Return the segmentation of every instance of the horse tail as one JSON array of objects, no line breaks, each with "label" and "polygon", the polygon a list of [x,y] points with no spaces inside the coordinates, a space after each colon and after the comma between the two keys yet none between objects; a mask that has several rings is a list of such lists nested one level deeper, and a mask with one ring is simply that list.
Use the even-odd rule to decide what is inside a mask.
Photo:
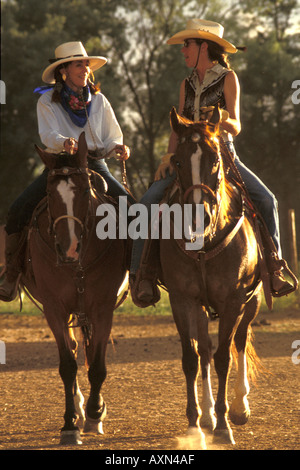
[{"label": "horse tail", "polygon": [[258,376],[264,369],[262,365],[261,361],[258,355],[257,354],[253,344],[254,334],[253,336],[253,331],[251,326],[249,326],[248,329],[248,335],[246,345],[246,349],[247,369],[248,379],[254,383],[255,383]]},{"label": "horse tail", "polygon": [[[253,334],[253,330],[249,324],[248,329],[247,338],[245,348],[246,357],[247,365],[247,376],[249,381],[256,383],[256,378],[257,380],[258,375],[266,371],[259,357],[256,352],[255,348],[253,344],[254,335]],[[238,362],[237,357],[238,359],[238,354],[234,340],[231,347],[231,354],[233,359],[236,366],[237,367]]]}]

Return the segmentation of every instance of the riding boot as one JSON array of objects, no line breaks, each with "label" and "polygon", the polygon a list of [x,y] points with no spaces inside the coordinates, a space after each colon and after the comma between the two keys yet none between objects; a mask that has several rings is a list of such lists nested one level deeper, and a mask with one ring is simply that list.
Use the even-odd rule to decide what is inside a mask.
[{"label": "riding boot", "polygon": [[22,273],[23,260],[26,237],[24,236],[24,232],[20,232],[9,235],[6,234],[5,251],[6,266],[5,271],[5,277],[3,282],[0,287],[0,300],[7,302],[14,300],[16,296],[20,278]]},{"label": "riding boot", "polygon": [[129,283],[131,291],[131,292],[135,291],[135,295],[139,300],[147,302],[151,301],[153,298],[153,290],[151,281],[148,279],[141,279],[137,282],[135,274],[130,274],[129,279]]},{"label": "riding boot", "polygon": [[[271,288],[272,296],[276,297],[280,297],[284,295],[288,295],[296,290],[298,286],[298,282],[296,278],[287,265],[286,261],[283,259],[279,259],[277,252],[272,251],[267,258],[267,264],[269,268]],[[283,272],[285,269],[289,274],[293,280],[294,285],[285,279]]]},{"label": "riding boot", "polygon": [[[270,283],[271,295],[274,297],[280,297],[284,295],[288,295],[296,290],[298,286],[298,280],[289,268],[286,261],[284,259],[280,259],[277,252],[274,246],[272,251],[269,246],[265,246],[264,253],[267,267],[269,275]],[[284,276],[284,271],[289,274],[293,282],[293,284],[286,280]]]},{"label": "riding boot", "polygon": [[159,301],[160,297],[160,293],[156,283],[154,279],[146,278],[142,278],[140,270],[138,275],[130,274],[129,279],[129,283],[131,294],[132,299],[135,304],[136,305],[141,308],[145,308],[154,304]]},{"label": "riding boot", "polygon": [[[277,250],[263,219],[259,215],[260,219],[259,225],[256,220],[257,231],[261,236],[263,248],[264,256],[269,275],[271,292],[273,297],[278,297],[292,293],[298,288],[298,281],[296,277],[292,272],[284,259],[280,259]],[[292,284],[286,280],[283,273],[285,271],[289,275],[293,282]]]},{"label": "riding boot", "polygon": [[152,306],[160,300],[160,291],[157,284],[159,276],[158,277],[159,267],[159,240],[148,239],[145,243],[142,255],[141,262],[136,274],[131,273],[129,277],[129,282],[132,300],[138,307],[145,308],[152,305]]}]

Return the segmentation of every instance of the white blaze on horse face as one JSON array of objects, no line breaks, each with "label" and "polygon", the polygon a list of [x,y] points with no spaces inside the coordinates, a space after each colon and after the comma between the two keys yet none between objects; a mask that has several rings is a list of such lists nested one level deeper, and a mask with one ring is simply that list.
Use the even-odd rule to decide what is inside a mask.
[{"label": "white blaze on horse face", "polygon": [[[74,190],[75,186],[73,184],[72,180],[68,178],[67,180],[61,180],[57,186],[57,190],[61,197],[63,202],[66,206],[66,215],[73,217],[74,215],[73,206],[73,202],[75,195]],[[70,245],[66,253],[67,257],[78,259],[78,254],[76,250],[78,243],[78,239],[75,233],[75,221],[71,218],[67,219],[70,241]]]},{"label": "white blaze on horse face", "polygon": [[[193,185],[197,185],[201,184],[200,173],[200,167],[201,161],[202,151],[199,145],[198,144],[197,149],[197,150],[191,157],[192,180]],[[200,188],[196,188],[198,189],[194,189],[193,193],[194,203],[199,204],[200,204],[202,193]]]}]

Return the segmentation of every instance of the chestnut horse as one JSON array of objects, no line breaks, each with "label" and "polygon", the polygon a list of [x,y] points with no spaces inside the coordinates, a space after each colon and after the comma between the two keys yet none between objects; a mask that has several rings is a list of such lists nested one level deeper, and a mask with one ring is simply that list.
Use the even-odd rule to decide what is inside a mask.
[{"label": "chestnut horse", "polygon": [[[173,189],[171,203],[180,203],[184,211],[184,205],[190,204],[195,208],[197,203],[204,206],[204,224],[202,248],[186,252],[184,239],[160,240],[160,256],[163,281],[168,290],[174,319],[181,339],[182,349],[182,363],[187,385],[187,403],[188,435],[195,435],[205,443],[205,437],[200,427],[214,430],[214,438],[223,442],[235,443],[233,437],[228,418],[227,385],[231,361],[233,341],[237,352],[238,373],[235,388],[235,397],[229,411],[229,416],[234,424],[245,424],[250,414],[247,398],[249,391],[248,375],[256,370],[259,362],[251,342],[251,323],[258,312],[261,299],[261,284],[259,271],[257,243],[250,216],[245,209],[241,196],[226,180],[218,131],[218,124],[214,125],[204,121],[195,123],[179,117],[174,108],[171,113],[171,124],[178,137],[178,148],[171,160],[177,174],[177,190]],[[213,398],[210,379],[210,364],[212,356],[212,345],[208,332],[208,326],[211,309],[218,313],[219,321],[218,347],[213,357],[218,380],[218,391],[215,403]],[[199,405],[197,393],[197,379],[201,365],[203,386],[202,413]]]},{"label": "chestnut horse", "polygon": [[[59,370],[65,389],[65,404],[64,425],[61,431],[61,444],[81,444],[81,440],[78,419],[84,420],[84,432],[102,433],[102,422],[106,414],[106,406],[100,393],[101,388],[106,376],[105,356],[112,325],[113,314],[119,289],[126,275],[125,258],[126,247],[123,239],[109,239],[101,240],[96,236],[97,208],[101,203],[115,203],[110,197],[105,195],[105,183],[101,177],[87,168],[87,148],[84,133],[79,137],[78,150],[75,155],[54,156],[37,148],[39,154],[48,169],[47,196],[35,210],[28,235],[28,256],[22,283],[34,298],[42,304],[46,319],[57,343],[60,361]],[[83,408],[83,397],[77,383],[77,344],[73,328],[80,326],[84,337],[86,360],[90,385],[90,393],[85,410]]]}]

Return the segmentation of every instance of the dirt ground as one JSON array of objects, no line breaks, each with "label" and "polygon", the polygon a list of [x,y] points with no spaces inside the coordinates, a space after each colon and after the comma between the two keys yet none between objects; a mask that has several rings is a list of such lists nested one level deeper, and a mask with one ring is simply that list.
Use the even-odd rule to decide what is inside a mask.
[{"label": "dirt ground", "polygon": [[[181,366],[181,348],[179,339],[172,317],[151,316],[133,317],[115,315],[112,333],[114,343],[109,343],[107,358],[108,375],[102,390],[108,409],[103,436],[85,435],[80,450],[170,450],[191,448],[189,443],[180,439],[185,433],[188,424],[185,415],[186,399],[185,382]],[[0,450],[59,450],[59,433],[63,424],[64,402],[63,386],[58,373],[58,356],[55,342],[43,316],[33,317],[1,314],[0,319],[0,339],[6,343],[6,364],[0,364]],[[260,376],[256,385],[252,385],[249,397],[251,416],[249,422],[241,427],[232,425],[236,446],[217,447],[212,444],[211,437],[207,436],[207,449],[268,450],[300,450],[300,364],[293,364],[292,352],[299,361],[300,355],[291,346],[295,340],[300,341],[300,311],[293,311],[259,314],[254,328],[256,350],[269,374]],[[82,351],[79,355],[79,379],[82,392],[87,399],[89,387]],[[216,347],[218,322],[212,322],[210,326],[211,336]],[[230,377],[229,390],[229,402],[233,394],[233,386],[236,372],[233,365]],[[215,396],[217,383],[213,367],[212,383]]]}]

